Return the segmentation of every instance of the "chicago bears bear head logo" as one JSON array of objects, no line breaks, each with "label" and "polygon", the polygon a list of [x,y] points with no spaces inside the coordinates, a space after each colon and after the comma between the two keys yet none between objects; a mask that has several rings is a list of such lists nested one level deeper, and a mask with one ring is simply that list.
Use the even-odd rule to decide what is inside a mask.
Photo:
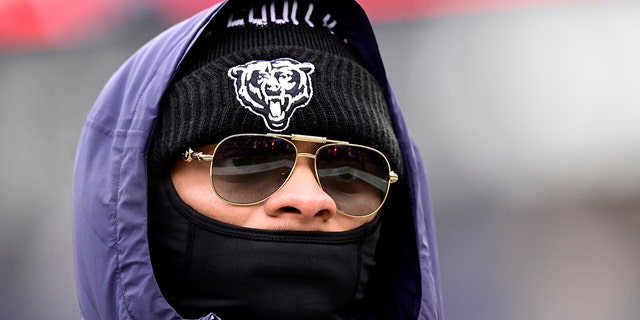
[{"label": "chicago bears bear head logo", "polygon": [[228,75],[234,82],[236,97],[242,106],[264,119],[266,126],[272,131],[283,131],[288,127],[290,119],[296,109],[304,107],[309,103],[313,93],[310,75],[314,70],[314,65],[307,62],[301,62],[288,58],[281,58],[269,61],[263,60],[252,61],[229,69]]}]

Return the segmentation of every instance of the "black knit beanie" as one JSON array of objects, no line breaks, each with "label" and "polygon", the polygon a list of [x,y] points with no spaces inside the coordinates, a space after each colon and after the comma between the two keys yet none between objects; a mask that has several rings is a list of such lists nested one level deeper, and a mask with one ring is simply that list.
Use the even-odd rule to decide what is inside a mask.
[{"label": "black knit beanie", "polygon": [[253,2],[243,9],[234,8],[230,9],[204,32],[181,64],[172,83],[162,99],[160,114],[150,148],[150,169],[167,170],[188,147],[196,147],[215,143],[232,134],[277,132],[321,136],[374,147],[386,155],[394,171],[402,173],[401,155],[380,84],[363,66],[341,35],[339,23],[332,18],[327,8],[300,0]]}]

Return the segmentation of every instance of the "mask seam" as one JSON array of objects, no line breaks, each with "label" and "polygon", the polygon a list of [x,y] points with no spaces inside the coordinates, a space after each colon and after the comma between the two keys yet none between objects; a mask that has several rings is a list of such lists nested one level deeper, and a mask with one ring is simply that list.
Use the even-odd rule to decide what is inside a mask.
[{"label": "mask seam", "polygon": [[179,301],[182,301],[187,294],[190,286],[191,278],[191,264],[195,243],[195,232],[193,223],[188,223],[187,228],[187,239],[185,251],[184,262],[183,266],[184,274],[184,280],[182,283],[181,293],[180,294],[181,296]]},{"label": "mask seam", "polygon": [[357,296],[356,296],[359,291],[359,286],[362,280],[363,256],[363,241],[359,241],[357,248],[358,252],[357,257],[358,261],[357,262],[357,275],[353,290],[351,294],[352,300],[351,305],[356,309],[358,308],[357,303]]},{"label": "mask seam", "polygon": [[[200,217],[194,217],[188,214],[184,217],[207,231],[214,232],[227,236],[238,237],[256,241],[275,242],[300,243],[335,244],[348,244],[356,241],[360,241],[374,233],[376,229],[375,225],[367,226],[365,230],[359,230],[353,234],[348,235],[338,234],[319,234],[318,232],[298,231],[272,231],[278,234],[250,234],[255,232],[256,233],[269,232],[270,230],[253,229],[249,230],[226,230],[224,226],[215,226],[210,223],[222,223],[217,221],[209,222],[198,221]],[[225,226],[233,229],[242,227],[231,225]],[[195,209],[194,214],[199,214]],[[285,234],[290,232],[295,234]],[[307,232],[307,234],[302,234],[302,232]]]}]

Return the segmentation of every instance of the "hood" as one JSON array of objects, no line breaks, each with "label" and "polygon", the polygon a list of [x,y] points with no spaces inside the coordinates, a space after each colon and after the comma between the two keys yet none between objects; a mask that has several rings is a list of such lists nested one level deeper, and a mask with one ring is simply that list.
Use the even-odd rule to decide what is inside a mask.
[{"label": "hood", "polygon": [[[99,96],[87,118],[80,137],[75,163],[73,183],[73,237],[77,288],[82,319],[181,319],[162,296],[152,272],[147,237],[147,151],[159,110],[160,100],[181,61],[205,27],[232,1],[228,1],[202,12],[162,33],[140,49],[112,76]],[[362,9],[353,1],[338,0],[331,4],[332,14],[347,32],[347,39],[383,88],[403,157],[405,172],[405,186],[409,192],[410,210],[395,222],[393,242],[387,244],[386,268],[381,271],[383,280],[374,289],[380,297],[379,314],[388,319],[442,319],[441,295],[434,228],[429,194],[421,158],[414,143],[409,136],[403,117],[387,79],[372,28]]]}]

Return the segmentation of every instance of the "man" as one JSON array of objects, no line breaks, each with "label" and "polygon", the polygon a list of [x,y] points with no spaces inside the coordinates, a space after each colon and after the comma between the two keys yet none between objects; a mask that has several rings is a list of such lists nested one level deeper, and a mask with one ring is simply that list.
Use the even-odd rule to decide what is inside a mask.
[{"label": "man", "polygon": [[110,80],[87,119],[79,144],[74,177],[74,237],[79,300],[84,319],[442,319],[434,230],[420,157],[407,135],[406,128],[387,81],[370,25],[360,7],[353,1],[262,1],[229,1],[197,15],[162,34],[138,51]]}]

